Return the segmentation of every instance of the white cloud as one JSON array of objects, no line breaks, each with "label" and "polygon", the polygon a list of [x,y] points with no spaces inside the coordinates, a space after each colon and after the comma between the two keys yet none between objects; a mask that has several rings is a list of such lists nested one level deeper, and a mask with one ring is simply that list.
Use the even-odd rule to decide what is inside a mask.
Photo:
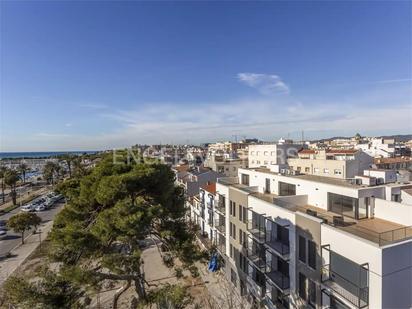
[{"label": "white cloud", "polygon": [[71,127],[72,125],[72,123],[65,123],[65,127]]},{"label": "white cloud", "polygon": [[290,91],[289,86],[284,83],[281,78],[277,75],[272,75],[257,73],[237,73],[237,77],[239,81],[251,87],[257,89],[261,93],[265,95],[282,94],[288,94]]}]

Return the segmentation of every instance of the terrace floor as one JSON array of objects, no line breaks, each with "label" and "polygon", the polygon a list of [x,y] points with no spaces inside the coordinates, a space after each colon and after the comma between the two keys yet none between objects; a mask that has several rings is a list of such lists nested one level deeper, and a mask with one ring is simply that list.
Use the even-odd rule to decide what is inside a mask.
[{"label": "terrace floor", "polygon": [[[357,220],[346,217],[344,217],[344,224],[333,226],[342,230],[378,244],[383,245],[396,241],[412,237],[412,227],[407,227],[403,225],[377,218],[369,218]],[[317,212],[317,217],[321,218],[326,220],[328,224],[333,225],[333,217],[338,214],[319,208],[309,205],[305,206],[297,206],[296,210],[306,213],[306,210],[310,209]]]}]

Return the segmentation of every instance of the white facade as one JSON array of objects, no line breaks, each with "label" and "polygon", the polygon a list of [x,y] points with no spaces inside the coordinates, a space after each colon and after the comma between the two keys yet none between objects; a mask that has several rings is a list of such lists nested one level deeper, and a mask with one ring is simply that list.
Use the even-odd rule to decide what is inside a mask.
[{"label": "white facade", "polygon": [[359,144],[355,145],[355,148],[363,151],[367,153],[373,157],[380,158],[378,157],[385,158],[394,157],[396,152],[395,147],[395,140],[391,139],[373,138],[367,143]]},{"label": "white facade", "polygon": [[[239,169],[239,180],[226,181],[219,179],[216,187],[217,195],[225,196],[226,226],[226,256],[233,255],[229,246],[234,243],[229,237],[229,226],[239,220],[230,214],[232,203],[236,198],[231,192],[247,196],[247,210],[248,242],[256,237],[255,230],[261,228],[255,226],[253,222],[264,221],[264,239],[256,239],[256,246],[251,249],[246,245],[246,256],[248,260],[247,291],[248,298],[264,302],[268,308],[280,307],[279,299],[283,299],[282,306],[290,308],[311,306],[317,308],[412,308],[411,292],[412,288],[412,205],[391,201],[393,194],[408,186],[402,185],[389,185],[367,186],[336,179],[306,175],[287,176],[272,172],[266,168]],[[264,260],[267,265],[259,270],[266,279],[264,290],[259,276],[250,278],[249,270],[257,265],[255,253],[256,248],[266,253],[258,259]],[[280,229],[287,230],[287,240],[283,239],[281,243],[289,249],[282,254],[269,246],[268,236],[275,237],[278,243],[281,236],[271,233]],[[227,259],[226,272],[237,273],[239,282],[243,276],[235,256]],[[279,265],[287,265],[288,269],[281,269]],[[276,295],[267,292],[277,289]],[[337,214],[340,205],[343,211]],[[353,212],[346,210],[353,206]],[[242,183],[242,179],[247,179],[247,183]],[[261,295],[261,291],[266,291],[266,295]],[[340,199],[347,199],[344,204]],[[276,278],[283,278],[279,282]],[[351,206],[347,202],[352,201]]]},{"label": "white facade", "polygon": [[291,156],[296,156],[298,151],[302,148],[302,144],[289,144],[284,143],[280,144],[265,144],[249,145],[249,152],[248,157],[249,167],[254,168],[263,166],[269,168],[274,165],[287,164],[286,159]]}]

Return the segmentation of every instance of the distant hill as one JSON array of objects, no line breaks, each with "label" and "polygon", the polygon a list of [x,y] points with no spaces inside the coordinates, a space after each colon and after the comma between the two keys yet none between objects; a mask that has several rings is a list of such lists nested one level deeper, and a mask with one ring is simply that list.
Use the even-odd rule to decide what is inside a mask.
[{"label": "distant hill", "polygon": [[[380,136],[376,136],[378,137],[387,139],[391,139],[392,138],[399,142],[405,142],[411,140],[412,140],[412,134],[406,134],[404,135],[394,135]],[[347,139],[352,137],[353,136],[348,137],[340,136],[336,136],[338,137],[324,138],[325,139],[312,140],[312,142],[318,142],[329,141],[337,139]]]}]

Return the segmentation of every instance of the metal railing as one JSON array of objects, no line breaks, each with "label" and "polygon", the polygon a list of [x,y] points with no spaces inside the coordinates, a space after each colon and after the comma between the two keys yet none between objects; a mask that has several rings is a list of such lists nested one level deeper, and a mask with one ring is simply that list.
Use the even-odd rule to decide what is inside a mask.
[{"label": "metal railing", "polygon": [[289,254],[290,252],[290,248],[289,244],[285,244],[281,242],[281,241],[274,237],[267,240],[266,240],[265,244],[268,248],[273,250],[274,251],[275,251],[282,256],[285,256]]},{"label": "metal railing", "polygon": [[224,222],[223,223],[219,222],[217,222],[219,223],[214,226],[216,229],[218,231],[223,234],[227,233],[226,232],[226,226]]},{"label": "metal railing", "polygon": [[214,204],[214,209],[219,212],[225,215],[225,201],[223,200],[218,200],[217,203]]},{"label": "metal railing", "polygon": [[265,254],[265,250],[263,245],[250,239],[246,242],[246,249],[247,257],[258,269],[262,270],[264,269],[266,264],[265,259],[266,261]]},{"label": "metal railing", "polygon": [[330,269],[330,265],[328,264],[323,266],[321,270],[322,282],[334,291],[352,304],[359,308],[363,308],[368,306],[369,300],[369,286],[361,287],[357,284],[348,280],[338,273]]},{"label": "metal railing", "polygon": [[381,246],[400,241],[412,238],[412,226],[408,226],[388,231],[379,233],[379,245]]},{"label": "metal railing", "polygon": [[251,219],[247,220],[247,229],[250,234],[258,241],[260,242],[264,242],[266,238],[265,228],[264,224],[259,224],[259,222],[257,222]]},{"label": "metal railing", "polygon": [[271,265],[266,265],[266,272],[265,274],[267,279],[271,281],[277,288],[283,291],[288,290],[290,286],[290,280],[289,276],[284,275],[283,273],[275,269],[273,269]]}]

